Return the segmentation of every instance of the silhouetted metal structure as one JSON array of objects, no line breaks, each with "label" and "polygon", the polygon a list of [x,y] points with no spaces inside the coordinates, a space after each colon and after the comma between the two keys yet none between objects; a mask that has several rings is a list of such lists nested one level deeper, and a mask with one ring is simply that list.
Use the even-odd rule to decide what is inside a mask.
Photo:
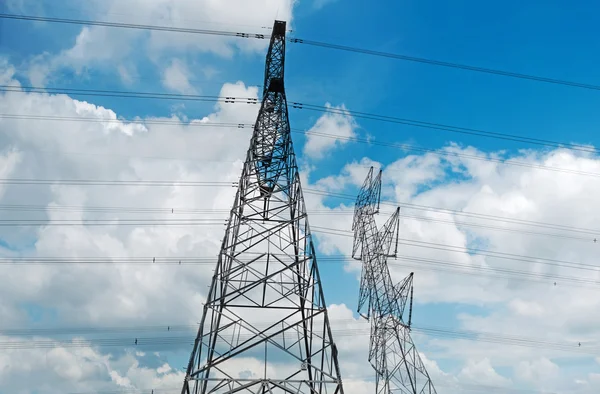
[{"label": "silhouetted metal structure", "polygon": [[[354,238],[352,257],[363,262],[361,276],[358,311],[363,317],[371,322],[371,333],[369,353],[369,360],[376,373],[376,394],[436,394],[435,389],[410,335],[413,293],[413,272],[396,286],[392,281],[386,258],[396,256],[398,248],[399,219],[400,207],[378,231],[374,216],[379,212],[381,188],[381,171],[374,177],[372,166],[356,200],[353,224]],[[407,304],[409,304],[409,315],[407,323],[403,316]],[[395,240],[394,254],[389,253]]]},{"label": "silhouetted metal structure", "polygon": [[182,390],[183,394],[214,393],[292,394],[316,393],[343,394],[336,349],[332,336],[304,202],[296,160],[292,144],[284,84],[285,22],[275,21],[266,60],[265,79],[262,101],[223,242],[191,356]]}]

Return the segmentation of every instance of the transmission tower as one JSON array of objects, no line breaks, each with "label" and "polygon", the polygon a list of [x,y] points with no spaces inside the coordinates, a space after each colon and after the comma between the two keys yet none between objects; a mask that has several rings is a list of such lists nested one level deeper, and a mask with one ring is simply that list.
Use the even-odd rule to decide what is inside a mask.
[{"label": "transmission tower", "polygon": [[272,394],[280,393],[299,394],[343,394],[336,349],[333,340],[302,192],[295,154],[293,150],[284,85],[285,22],[275,21],[267,55],[262,101],[225,234],[182,389],[182,394],[233,393]]},{"label": "transmission tower", "polygon": [[[433,384],[410,336],[413,294],[413,273],[394,286],[387,263],[387,258],[397,256],[400,207],[378,231],[374,216],[379,212],[381,188],[381,171],[374,177],[372,166],[357,198],[353,223],[354,239],[352,257],[363,262],[362,267],[359,298],[358,312],[371,323],[371,332],[369,352],[369,360],[376,373],[376,394],[437,394]],[[403,315],[407,304],[409,304],[409,314],[407,323]],[[394,254],[389,253],[395,240]]]}]

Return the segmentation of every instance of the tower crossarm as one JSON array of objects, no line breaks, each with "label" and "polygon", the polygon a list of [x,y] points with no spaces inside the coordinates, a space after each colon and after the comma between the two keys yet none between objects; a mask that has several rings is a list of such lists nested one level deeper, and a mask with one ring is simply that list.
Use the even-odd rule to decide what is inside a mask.
[{"label": "tower crossarm", "polygon": [[256,168],[262,195],[266,196],[275,191],[279,177],[283,176],[287,166],[283,159],[294,153],[288,150],[289,145],[290,131],[287,103],[284,84],[285,41],[285,22],[275,21],[266,60],[262,102],[254,129],[251,154],[250,160]]}]

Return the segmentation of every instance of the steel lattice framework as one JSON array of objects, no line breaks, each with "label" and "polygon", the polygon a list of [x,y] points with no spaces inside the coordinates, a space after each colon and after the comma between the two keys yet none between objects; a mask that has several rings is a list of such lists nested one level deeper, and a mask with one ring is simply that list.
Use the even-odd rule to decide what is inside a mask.
[{"label": "steel lattice framework", "polygon": [[295,155],[293,150],[284,85],[285,22],[276,21],[267,54],[263,98],[221,248],[182,390],[182,394],[235,393],[274,394],[278,393],[303,394],[343,394],[336,349],[333,340],[307,216]]},{"label": "steel lattice framework", "polygon": [[[372,166],[357,198],[353,223],[354,239],[352,257],[363,262],[362,267],[358,311],[362,316],[371,322],[371,333],[369,353],[369,360],[376,373],[376,394],[436,394],[436,391],[410,335],[410,329],[412,313],[413,285],[413,273],[394,286],[387,263],[387,257],[397,256],[399,224],[399,207],[379,231],[375,221],[375,216],[379,211],[381,188],[381,171],[374,177]],[[407,304],[409,304],[409,316],[407,324],[403,316]],[[395,238],[395,254],[390,253]]]}]

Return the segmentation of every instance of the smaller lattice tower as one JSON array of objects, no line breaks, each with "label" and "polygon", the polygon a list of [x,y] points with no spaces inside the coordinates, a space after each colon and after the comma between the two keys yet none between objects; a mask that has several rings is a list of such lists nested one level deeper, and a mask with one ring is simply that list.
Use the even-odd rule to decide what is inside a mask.
[{"label": "smaller lattice tower", "polygon": [[[378,231],[374,216],[379,212],[381,189],[381,171],[374,177],[372,166],[356,200],[353,225],[354,239],[352,257],[363,262],[361,277],[358,312],[371,323],[371,332],[369,354],[368,358],[376,374],[376,394],[437,394],[435,389],[410,335],[413,293],[413,273],[394,286],[387,263],[387,258],[397,256],[400,207]],[[405,320],[404,315],[406,305],[409,304],[409,317]],[[394,254],[389,253],[395,240]]]}]

